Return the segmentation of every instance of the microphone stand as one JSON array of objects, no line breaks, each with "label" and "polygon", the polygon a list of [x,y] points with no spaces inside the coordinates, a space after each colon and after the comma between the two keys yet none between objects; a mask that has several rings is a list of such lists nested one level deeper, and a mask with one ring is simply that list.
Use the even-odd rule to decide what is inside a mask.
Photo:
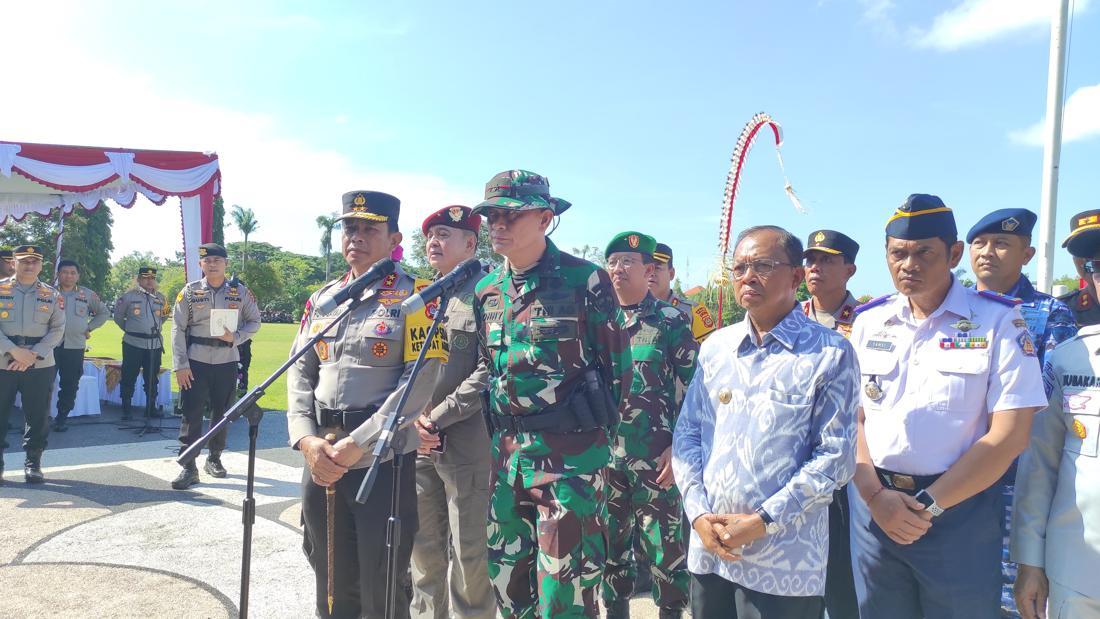
[{"label": "microphone stand", "polygon": [[387,521],[387,560],[385,614],[386,619],[395,619],[397,582],[396,564],[401,525],[399,513],[400,503],[400,479],[405,438],[400,426],[404,418],[401,414],[413,389],[416,380],[443,317],[447,301],[447,294],[440,295],[433,322],[411,371],[410,376],[396,406],[383,423],[382,431],[372,453],[372,461],[355,498],[357,503],[364,505],[378,476],[378,465],[389,451],[392,455],[392,469],[390,515]]},{"label": "microphone stand", "polygon": [[334,327],[345,320],[347,316],[362,304],[368,298],[352,298],[334,320],[312,337],[285,362],[260,384],[250,390],[227,411],[222,419],[212,425],[206,433],[181,453],[176,461],[181,466],[193,461],[209,441],[227,425],[243,416],[249,420],[249,440],[246,489],[242,517],[244,528],[243,534],[240,593],[238,617],[245,619],[248,615],[248,610],[252,536],[256,508],[254,494],[255,466],[258,431],[263,412],[256,404],[267,388],[282,375]]}]

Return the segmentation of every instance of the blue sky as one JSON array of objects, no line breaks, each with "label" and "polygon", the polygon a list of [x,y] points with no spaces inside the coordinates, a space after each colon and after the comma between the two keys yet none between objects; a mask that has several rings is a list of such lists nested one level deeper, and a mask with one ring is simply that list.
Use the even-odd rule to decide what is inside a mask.
[{"label": "blue sky", "polygon": [[[784,126],[786,174],[809,211],[799,215],[783,195],[783,180],[770,142],[759,140],[744,171],[733,227],[777,223],[804,237],[814,228],[839,228],[863,245],[853,292],[876,294],[891,290],[881,249],[883,222],[910,192],[936,193],[955,209],[961,235],[987,211],[1003,207],[1039,208],[1043,149],[1034,142],[1045,108],[1049,30],[1047,0],[961,0],[901,3],[882,0],[775,1],[765,2],[344,3],[196,2],[174,4],[127,1],[5,8],[17,27],[7,47],[23,50],[7,78],[19,97],[5,96],[0,139],[216,151],[221,155],[226,202],[254,208],[261,225],[255,237],[300,252],[318,252],[314,216],[338,209],[342,191],[364,188],[388,190],[404,199],[403,229],[410,233],[427,213],[446,204],[478,202],[484,182],[497,171],[520,166],[549,176],[555,194],[574,202],[553,238],[562,246],[599,245],[626,228],[645,231],[674,246],[685,284],[701,283],[715,263],[718,221],[729,157],[741,128],[755,112],[766,111]],[[1071,97],[1062,160],[1057,238],[1065,237],[1071,213],[1099,206],[1095,178],[1100,156],[1100,23],[1096,2],[1076,0],[1067,94]],[[174,210],[145,204],[116,214],[116,255],[138,248],[170,255],[180,244]],[[1072,270],[1060,252],[1055,275]]]}]

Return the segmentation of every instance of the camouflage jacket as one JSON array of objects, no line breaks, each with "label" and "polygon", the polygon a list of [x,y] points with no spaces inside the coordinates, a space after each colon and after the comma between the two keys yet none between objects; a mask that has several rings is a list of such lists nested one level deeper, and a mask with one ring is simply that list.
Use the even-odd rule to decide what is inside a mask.
[{"label": "camouflage jacket", "polygon": [[675,420],[679,413],[678,386],[683,390],[690,382],[695,370],[699,345],[694,339],[688,318],[676,308],[647,294],[637,308],[625,310],[633,363],[633,379],[622,408],[622,419],[612,449],[612,466],[618,469],[656,470],[657,461],[664,450],[671,446]]},{"label": "camouflage jacket", "polygon": [[[490,405],[493,413],[507,415],[533,415],[550,405],[567,400],[583,379],[584,369],[597,364],[616,402],[621,401],[622,387],[631,377],[631,359],[625,322],[606,272],[591,263],[562,252],[548,239],[546,249],[538,264],[528,271],[521,288],[517,290],[507,263],[496,269],[477,283],[474,310],[481,350],[481,362],[488,367]],[[592,473],[608,465],[610,454],[608,433],[602,429],[564,434],[545,432],[497,433],[493,438],[494,469],[506,468],[509,484],[521,477],[524,487],[536,487],[566,477]]]}]

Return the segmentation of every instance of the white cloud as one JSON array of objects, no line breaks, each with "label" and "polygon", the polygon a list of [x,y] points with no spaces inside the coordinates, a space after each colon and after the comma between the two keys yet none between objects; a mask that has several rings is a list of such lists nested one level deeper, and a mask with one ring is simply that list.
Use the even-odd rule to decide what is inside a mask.
[{"label": "white cloud", "polygon": [[[402,198],[402,227],[408,232],[429,213],[444,204],[465,203],[480,195],[480,187],[458,187],[439,177],[410,171],[368,169],[345,153],[319,148],[293,136],[281,120],[260,111],[244,111],[186,98],[186,91],[169,79],[154,80],[155,67],[142,67],[139,56],[133,66],[117,66],[93,57],[79,43],[94,20],[78,3],[66,9],[47,8],[35,3],[17,3],[4,10],[11,23],[50,24],[50,45],[44,45],[34,28],[9,28],[5,44],[11,49],[34,49],[5,70],[4,114],[0,114],[0,136],[3,140],[175,150],[215,151],[219,154],[224,202],[253,208],[260,225],[254,238],[302,253],[319,254],[319,231],[314,222],[317,215],[339,210],[343,191],[368,188],[388,191]],[[182,248],[178,209],[175,199],[158,208],[141,198],[132,210],[115,209],[114,258],[138,249],[169,257]],[[226,240],[240,240],[240,234],[226,222]]]},{"label": "white cloud", "polygon": [[[936,16],[929,30],[915,30],[918,45],[943,51],[952,51],[968,46],[979,44],[1010,34],[1028,30],[1038,32],[1049,27],[1058,0],[965,0],[957,6]],[[1092,0],[1075,0],[1075,11],[1085,11]]]},{"label": "white cloud", "polygon": [[[1100,84],[1078,88],[1067,100],[1063,114],[1063,142],[1066,143],[1100,136]],[[1009,134],[1010,139],[1017,143],[1042,147],[1047,133],[1047,122],[1044,118],[1028,128],[1014,131]]]}]

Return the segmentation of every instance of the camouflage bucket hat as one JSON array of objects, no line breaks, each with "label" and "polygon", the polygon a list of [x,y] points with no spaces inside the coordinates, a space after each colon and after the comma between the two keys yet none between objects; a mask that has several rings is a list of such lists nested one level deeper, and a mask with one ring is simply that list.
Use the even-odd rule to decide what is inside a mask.
[{"label": "camouflage bucket hat", "polygon": [[542,209],[549,209],[556,215],[560,215],[570,207],[571,203],[563,199],[551,197],[548,180],[544,177],[535,173],[523,170],[511,170],[497,174],[486,184],[484,201],[474,207],[473,214],[484,214],[488,208],[499,208],[520,211]]}]

